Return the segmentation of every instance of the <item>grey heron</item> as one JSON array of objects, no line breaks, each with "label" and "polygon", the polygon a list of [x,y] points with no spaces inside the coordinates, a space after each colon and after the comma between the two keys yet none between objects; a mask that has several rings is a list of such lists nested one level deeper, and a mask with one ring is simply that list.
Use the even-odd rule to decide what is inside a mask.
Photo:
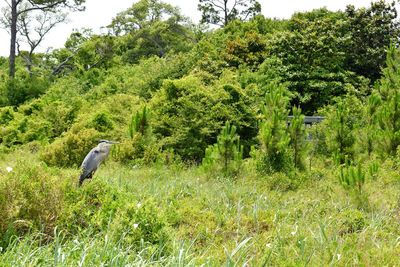
[{"label": "grey heron", "polygon": [[79,185],[83,185],[82,184],[85,179],[91,179],[97,169],[102,162],[108,157],[110,150],[112,144],[117,144],[118,142],[111,141],[105,140],[100,140],[98,145],[91,150],[86,156],[83,161],[81,165],[81,174],[79,180]]}]

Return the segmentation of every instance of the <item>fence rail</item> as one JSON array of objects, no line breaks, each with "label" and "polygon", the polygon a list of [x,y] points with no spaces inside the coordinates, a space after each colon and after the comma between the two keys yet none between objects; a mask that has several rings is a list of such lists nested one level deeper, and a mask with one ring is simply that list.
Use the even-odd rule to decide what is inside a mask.
[{"label": "fence rail", "polygon": [[[304,124],[309,125],[321,122],[322,121],[326,118],[322,116],[305,116],[304,120]],[[293,116],[291,115],[289,116],[288,117],[288,122],[290,125],[290,122],[293,118]]]}]

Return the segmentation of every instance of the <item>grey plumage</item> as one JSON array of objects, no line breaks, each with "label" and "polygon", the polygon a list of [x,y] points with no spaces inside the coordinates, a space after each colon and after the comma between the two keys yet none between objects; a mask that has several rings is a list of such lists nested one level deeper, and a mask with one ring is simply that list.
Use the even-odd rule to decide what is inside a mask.
[{"label": "grey plumage", "polygon": [[85,179],[91,179],[97,169],[102,162],[108,157],[110,150],[112,144],[116,144],[117,142],[110,141],[106,140],[100,140],[99,144],[88,153],[84,159],[81,165],[81,174],[79,180],[79,185],[83,185],[82,184]]}]

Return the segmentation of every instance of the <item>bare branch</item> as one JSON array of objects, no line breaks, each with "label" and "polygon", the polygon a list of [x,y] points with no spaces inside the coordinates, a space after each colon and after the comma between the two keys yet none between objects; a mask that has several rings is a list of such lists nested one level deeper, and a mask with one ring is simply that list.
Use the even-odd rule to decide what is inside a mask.
[{"label": "bare branch", "polygon": [[80,48],[78,48],[74,51],[71,52],[73,53],[69,56],[62,62],[56,67],[53,69],[52,74],[53,75],[55,75],[59,73],[72,58],[79,52]]},{"label": "bare branch", "polygon": [[6,0],[3,1],[8,5],[8,6],[11,10],[11,4]]}]

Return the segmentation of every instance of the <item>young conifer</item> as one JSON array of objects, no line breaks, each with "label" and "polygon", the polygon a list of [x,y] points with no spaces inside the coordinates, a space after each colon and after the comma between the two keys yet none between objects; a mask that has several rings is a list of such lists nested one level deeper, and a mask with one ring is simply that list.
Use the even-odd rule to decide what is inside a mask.
[{"label": "young conifer", "polygon": [[348,160],[353,162],[354,154],[354,147],[355,139],[353,131],[354,126],[351,119],[351,115],[348,107],[342,100],[334,107],[336,108],[332,113],[328,115],[328,122],[329,132],[327,137],[328,145],[333,154],[333,158],[337,164],[344,164]]},{"label": "young conifer", "polygon": [[295,168],[302,170],[305,168],[304,157],[306,150],[306,132],[304,122],[304,116],[301,112],[301,108],[293,107],[292,109],[293,117],[290,121],[290,126],[289,124],[288,130],[290,137],[290,146],[292,150],[293,154],[293,159]]},{"label": "young conifer", "polygon": [[381,141],[380,143],[381,151],[389,155],[394,156],[400,144],[400,51],[393,44],[388,50],[386,63],[387,67],[383,71],[384,75],[379,86],[379,94],[382,100],[380,109],[378,113],[378,119],[381,132]]},{"label": "young conifer", "polygon": [[258,168],[262,171],[268,173],[287,170],[290,166],[291,157],[290,156],[289,149],[290,138],[287,132],[287,122],[288,112],[287,107],[289,98],[288,97],[286,88],[282,85],[273,83],[273,84],[268,85],[267,92],[263,106],[261,107],[262,119],[260,124],[258,137],[261,147],[258,156]]},{"label": "young conifer", "polygon": [[217,138],[217,143],[212,146],[208,147],[205,152],[205,157],[203,161],[204,166],[221,168],[224,175],[228,176],[238,174],[242,160],[243,154],[243,146],[240,145],[240,136],[236,132],[236,127],[232,125],[227,121],[224,127],[221,132]]}]

